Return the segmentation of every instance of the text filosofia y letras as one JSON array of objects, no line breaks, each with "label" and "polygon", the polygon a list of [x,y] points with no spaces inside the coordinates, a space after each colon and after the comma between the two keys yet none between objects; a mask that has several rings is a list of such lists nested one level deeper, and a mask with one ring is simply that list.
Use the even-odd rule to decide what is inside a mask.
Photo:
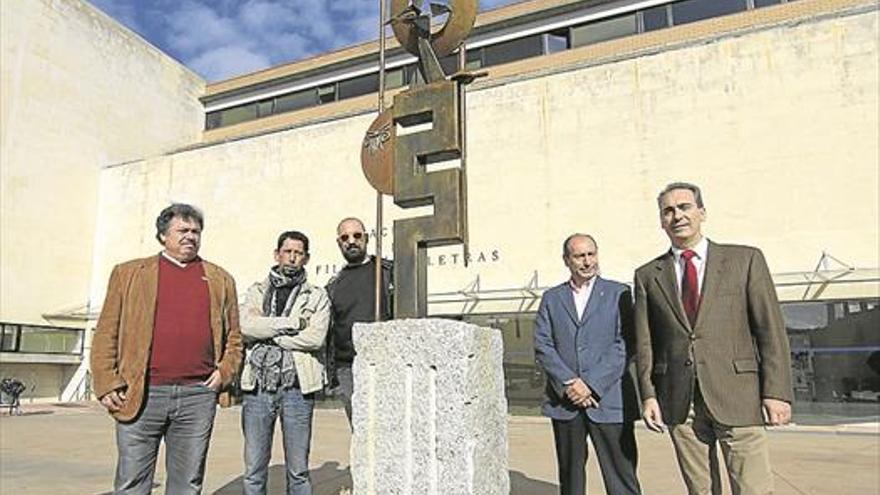
[{"label": "text filosofia y letras", "polygon": [[[464,266],[465,255],[460,252],[454,252],[435,255],[428,255],[428,267],[449,267]],[[473,251],[468,254],[468,264],[494,263],[501,261],[501,252],[497,249],[486,251]],[[309,265],[314,275],[331,275],[336,273],[345,265],[341,263],[318,263]]]}]

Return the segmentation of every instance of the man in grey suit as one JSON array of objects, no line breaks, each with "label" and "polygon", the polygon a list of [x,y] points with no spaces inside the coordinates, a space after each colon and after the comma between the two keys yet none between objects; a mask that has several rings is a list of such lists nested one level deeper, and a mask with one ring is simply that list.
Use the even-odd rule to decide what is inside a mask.
[{"label": "man in grey suit", "polygon": [[682,475],[690,494],[721,494],[720,473],[716,445],[720,445],[734,494],[768,494],[774,489],[764,425],[784,425],[790,420],[792,393],[789,343],[772,279],[760,249],[745,246],[718,244],[707,240],[700,231],[706,214],[700,189],[691,183],[672,183],[657,196],[661,224],[672,244],[671,249],[638,269],[635,274],[635,299],[636,359],[645,423],[652,431],[663,432],[668,425]]},{"label": "man in grey suit", "polygon": [[563,260],[571,273],[570,279],[544,293],[537,314],[534,338],[536,356],[547,377],[542,413],[552,419],[559,475],[560,493],[564,495],[584,495],[586,488],[587,437],[592,438],[607,494],[641,494],[636,472],[637,454],[633,424],[638,415],[634,384],[626,370],[629,356],[627,342],[631,334],[632,310],[631,293],[625,285],[600,278],[596,242],[590,235],[575,234],[568,237],[563,244]]}]

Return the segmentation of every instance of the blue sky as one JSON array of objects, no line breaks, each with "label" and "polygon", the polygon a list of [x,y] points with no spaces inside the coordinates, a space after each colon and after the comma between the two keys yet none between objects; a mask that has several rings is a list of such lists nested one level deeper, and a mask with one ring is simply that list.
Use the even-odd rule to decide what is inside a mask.
[{"label": "blue sky", "polygon": [[[209,81],[215,81],[300,59],[377,38],[378,0],[88,0],[93,4],[196,72]],[[523,0],[480,0],[480,11],[486,10]]]}]

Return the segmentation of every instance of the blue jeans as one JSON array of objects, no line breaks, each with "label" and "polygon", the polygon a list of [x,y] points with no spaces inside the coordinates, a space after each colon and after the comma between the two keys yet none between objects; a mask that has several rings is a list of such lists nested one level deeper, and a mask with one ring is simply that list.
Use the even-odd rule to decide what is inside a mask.
[{"label": "blue jeans", "polygon": [[275,392],[256,391],[243,393],[242,426],[245,442],[244,454],[245,466],[243,485],[245,495],[265,495],[267,490],[268,466],[270,460],[276,419],[280,414],[285,458],[287,495],[308,495],[312,493],[308,468],[313,412],[315,402],[313,394],[303,395],[297,386]]},{"label": "blue jeans", "polygon": [[202,384],[190,385],[168,385],[148,387],[143,410],[135,421],[127,423],[116,422],[116,431],[118,458],[114,488],[114,494],[147,494],[151,493],[159,444],[164,436],[166,448],[166,494],[197,494],[201,492],[205,469],[205,462],[216,410],[217,393]]}]

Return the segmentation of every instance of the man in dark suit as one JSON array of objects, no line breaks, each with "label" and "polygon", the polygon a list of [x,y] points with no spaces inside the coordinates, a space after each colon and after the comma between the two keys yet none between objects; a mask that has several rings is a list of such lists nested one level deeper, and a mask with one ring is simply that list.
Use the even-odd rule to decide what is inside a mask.
[{"label": "man in dark suit", "polygon": [[587,437],[591,437],[598,459],[607,494],[641,494],[636,472],[637,454],[633,424],[638,415],[634,386],[626,370],[628,361],[627,340],[631,334],[632,308],[630,291],[625,285],[600,278],[596,242],[590,235],[575,234],[568,237],[563,244],[563,260],[571,273],[570,279],[544,293],[538,310],[534,337],[536,356],[548,379],[541,411],[552,420],[556,448],[561,495],[583,495],[586,488]]},{"label": "man in dark suit", "polygon": [[660,433],[668,426],[683,477],[690,494],[722,493],[716,445],[720,445],[734,494],[772,494],[773,480],[763,424],[782,425],[790,421],[792,393],[790,355],[785,327],[771,276],[761,251],[753,247],[711,243],[700,232],[706,213],[699,187],[686,183],[671,183],[658,196],[661,224],[672,244],[672,249],[638,269],[635,275],[635,303],[636,359],[646,427]]}]

